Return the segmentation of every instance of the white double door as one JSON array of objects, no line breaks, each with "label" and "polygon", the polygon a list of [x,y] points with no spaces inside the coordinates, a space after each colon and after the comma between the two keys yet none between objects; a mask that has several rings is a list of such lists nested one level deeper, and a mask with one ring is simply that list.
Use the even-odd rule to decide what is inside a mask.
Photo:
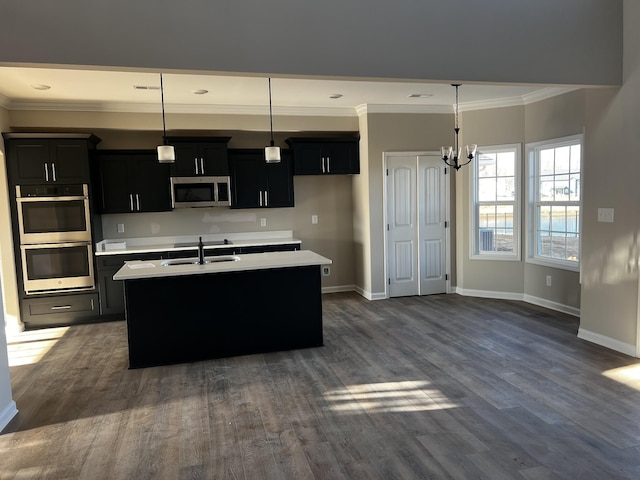
[{"label": "white double door", "polygon": [[447,192],[445,178],[445,166],[439,155],[400,153],[385,153],[386,182],[386,210],[387,232],[386,250],[388,282],[388,293],[389,297],[446,293],[447,285]]}]

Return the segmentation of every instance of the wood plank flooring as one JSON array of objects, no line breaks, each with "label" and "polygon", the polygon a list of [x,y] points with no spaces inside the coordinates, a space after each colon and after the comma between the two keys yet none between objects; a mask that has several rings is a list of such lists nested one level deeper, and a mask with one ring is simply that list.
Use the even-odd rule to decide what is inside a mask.
[{"label": "wood plank flooring", "polygon": [[247,356],[172,366],[127,370],[126,324],[118,322],[71,327],[38,363],[11,367],[13,391],[20,413],[0,436],[0,479],[390,479],[640,479],[640,390],[602,375],[608,370],[640,364],[638,360],[576,339],[578,319],[523,303],[445,295],[402,298],[371,302],[353,293],[323,296],[325,347]]}]

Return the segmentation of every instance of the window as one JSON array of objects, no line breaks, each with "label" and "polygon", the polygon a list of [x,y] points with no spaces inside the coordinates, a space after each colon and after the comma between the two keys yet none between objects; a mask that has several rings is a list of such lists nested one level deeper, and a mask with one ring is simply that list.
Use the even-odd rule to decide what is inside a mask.
[{"label": "window", "polygon": [[473,187],[474,191],[473,238],[472,258],[512,260],[518,260],[520,256],[519,226],[520,222],[519,208],[520,188],[520,158],[521,146],[517,144],[492,147],[484,147],[480,149],[473,163]]},{"label": "window", "polygon": [[580,253],[580,231],[581,167],[582,135],[545,142],[541,142],[528,146],[530,179],[529,232],[528,260],[534,263],[539,263],[577,271],[579,267]]}]

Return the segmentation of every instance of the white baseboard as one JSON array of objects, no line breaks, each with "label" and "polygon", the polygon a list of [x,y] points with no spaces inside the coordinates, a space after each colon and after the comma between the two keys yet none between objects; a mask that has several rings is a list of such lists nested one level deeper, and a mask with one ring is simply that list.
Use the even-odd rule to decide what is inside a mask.
[{"label": "white baseboard", "polygon": [[622,353],[634,357],[637,355],[635,345],[625,343],[597,333],[589,331],[581,327],[578,329],[578,338]]},{"label": "white baseboard", "polygon": [[456,293],[465,296],[470,296],[484,298],[489,298],[510,300],[523,301],[532,304],[578,317],[580,316],[580,311],[578,308],[562,304],[538,297],[525,294],[508,292],[486,291],[481,290],[463,289],[456,286]]},{"label": "white baseboard", "polygon": [[367,291],[356,285],[355,287],[354,285],[354,291],[359,294],[365,298],[369,300],[379,300],[386,299],[386,293],[382,292],[383,293],[374,293]]},{"label": "white baseboard", "polygon": [[0,433],[6,427],[13,418],[17,415],[18,411],[15,402],[11,401],[4,409],[0,414]]}]

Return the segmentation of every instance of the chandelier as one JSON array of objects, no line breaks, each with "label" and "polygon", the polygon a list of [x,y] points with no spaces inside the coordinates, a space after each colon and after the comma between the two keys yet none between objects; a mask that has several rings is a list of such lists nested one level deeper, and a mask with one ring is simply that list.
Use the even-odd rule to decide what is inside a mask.
[{"label": "chandelier", "polygon": [[443,162],[448,165],[458,170],[463,166],[469,164],[474,157],[477,148],[477,144],[470,144],[465,146],[466,154],[466,160],[464,163],[460,163],[461,155],[461,149],[459,146],[459,117],[458,94],[458,89],[461,84],[452,84],[455,89],[455,129],[454,127],[455,135],[455,142],[454,146],[442,146],[441,149]]}]

